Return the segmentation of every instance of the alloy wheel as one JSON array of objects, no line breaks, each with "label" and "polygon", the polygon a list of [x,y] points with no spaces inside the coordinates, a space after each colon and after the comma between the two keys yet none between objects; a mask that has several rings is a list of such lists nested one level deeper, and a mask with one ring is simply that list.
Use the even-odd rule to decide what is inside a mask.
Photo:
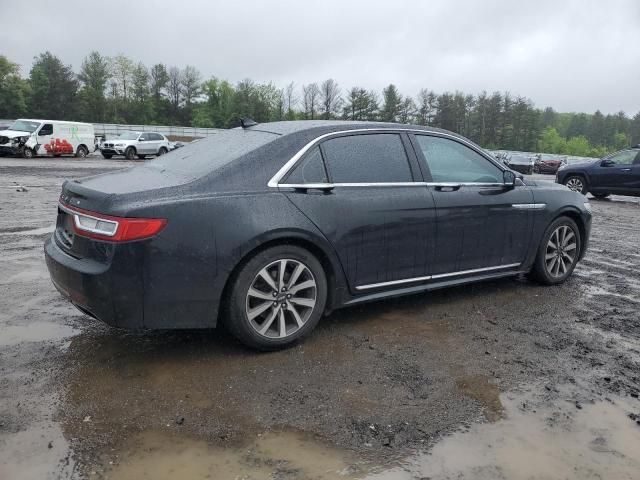
[{"label": "alloy wheel", "polygon": [[566,183],[566,185],[570,190],[582,193],[583,189],[584,189],[584,185],[581,179],[576,177],[571,177]]},{"label": "alloy wheel", "polygon": [[575,232],[567,225],[561,225],[554,230],[549,239],[546,247],[545,256],[545,264],[547,272],[554,278],[564,277],[575,261],[577,253],[577,240]]},{"label": "alloy wheel", "polygon": [[317,286],[316,281],[310,269],[300,261],[292,259],[279,259],[262,268],[255,277],[248,290],[246,297],[246,314],[251,327],[260,335],[270,338],[285,338],[294,334],[303,327],[310,317],[316,304],[317,294]]}]

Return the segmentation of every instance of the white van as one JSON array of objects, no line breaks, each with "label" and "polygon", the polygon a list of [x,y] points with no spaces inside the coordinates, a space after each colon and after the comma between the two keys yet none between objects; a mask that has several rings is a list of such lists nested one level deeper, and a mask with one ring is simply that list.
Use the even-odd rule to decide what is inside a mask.
[{"label": "white van", "polygon": [[86,157],[88,153],[95,150],[95,139],[93,124],[52,120],[18,119],[5,130],[0,131],[0,155],[20,155],[26,158],[31,158],[37,155],[42,156],[50,156],[73,155],[79,157]]}]

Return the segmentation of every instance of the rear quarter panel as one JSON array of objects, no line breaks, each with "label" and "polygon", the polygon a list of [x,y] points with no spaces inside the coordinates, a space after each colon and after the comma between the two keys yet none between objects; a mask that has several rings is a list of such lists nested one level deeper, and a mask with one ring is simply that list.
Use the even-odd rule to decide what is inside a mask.
[{"label": "rear quarter panel", "polygon": [[[190,199],[156,204],[152,207],[139,209],[135,215],[168,218],[167,227],[147,245],[144,262],[144,322],[146,328],[199,328],[216,326],[222,293],[226,283],[234,269],[249,252],[269,241],[287,238],[299,238],[312,242],[327,254],[335,270],[339,265],[326,239],[309,220],[300,213],[282,193],[251,193]],[[343,282],[342,276],[338,283],[338,290]]]}]

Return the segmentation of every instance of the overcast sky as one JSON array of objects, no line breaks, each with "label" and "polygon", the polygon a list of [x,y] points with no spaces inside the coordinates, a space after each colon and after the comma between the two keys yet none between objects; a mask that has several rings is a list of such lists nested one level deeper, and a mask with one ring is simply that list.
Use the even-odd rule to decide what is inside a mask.
[{"label": "overcast sky", "polygon": [[500,90],[529,97],[540,107],[551,106],[560,111],[615,112],[622,110],[632,115],[640,110],[640,0],[532,0],[494,1],[312,0],[172,1],[109,0],[102,2],[82,0],[0,0],[4,14],[0,30],[0,53],[21,64],[26,75],[35,55],[48,49],[77,70],[84,56],[93,48],[108,56],[123,53],[148,65],[160,62],[177,66],[194,65],[206,77],[215,75],[235,82],[247,77],[259,81],[272,81],[281,87],[293,80],[298,85],[333,77],[343,89],[357,85],[378,90],[394,82],[402,93],[413,95],[424,86],[437,92],[461,90],[467,93]]}]

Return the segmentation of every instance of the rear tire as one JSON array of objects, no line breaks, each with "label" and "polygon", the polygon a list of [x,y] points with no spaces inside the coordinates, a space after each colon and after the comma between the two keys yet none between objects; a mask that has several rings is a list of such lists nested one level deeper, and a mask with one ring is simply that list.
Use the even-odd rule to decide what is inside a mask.
[{"label": "rear tire", "polygon": [[126,159],[129,160],[134,160],[135,156],[136,156],[136,152],[135,148],[131,147],[129,147],[125,150],[124,154]]},{"label": "rear tire", "polygon": [[111,159],[113,155],[111,154],[102,153],[103,158],[107,159]]},{"label": "rear tire", "polygon": [[577,225],[571,218],[563,216],[553,221],[544,232],[531,273],[531,277],[540,283],[547,285],[553,285],[563,283],[572,273],[578,261],[582,247],[580,231]]},{"label": "rear tire", "polygon": [[161,147],[158,152],[158,156],[160,156],[166,154],[168,151],[165,147]]},{"label": "rear tire", "polygon": [[85,146],[81,145],[79,146],[78,147],[75,156],[79,158],[86,158],[88,154],[88,150]]},{"label": "rear tire", "polygon": [[572,190],[586,195],[587,191],[587,183],[585,178],[581,175],[570,175],[564,180],[563,184]]},{"label": "rear tire", "polygon": [[313,330],[324,312],[327,296],[327,285],[326,276],[321,264],[311,253],[300,247],[289,245],[281,245],[266,249],[248,260],[232,278],[223,321],[229,332],[245,345],[251,348],[266,351],[281,349],[291,346]]}]

